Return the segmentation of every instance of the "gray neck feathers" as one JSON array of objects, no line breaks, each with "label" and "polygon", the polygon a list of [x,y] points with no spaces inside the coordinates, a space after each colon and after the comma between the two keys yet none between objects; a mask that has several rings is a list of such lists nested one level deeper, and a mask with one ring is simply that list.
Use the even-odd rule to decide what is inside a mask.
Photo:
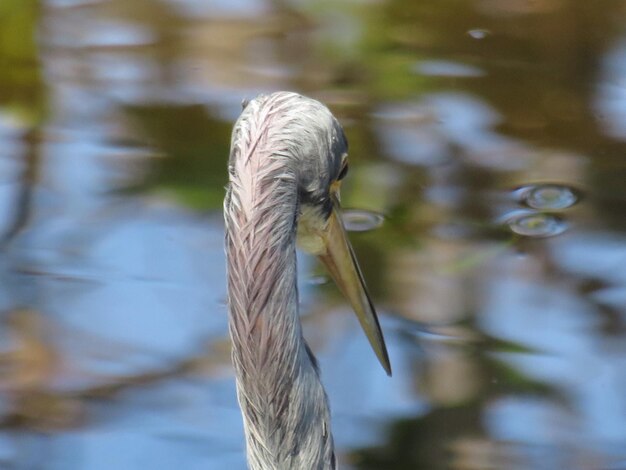
[{"label": "gray neck feathers", "polygon": [[292,161],[281,149],[271,147],[272,129],[253,129],[249,122],[239,122],[234,131],[230,167],[231,179],[225,202],[226,240],[230,331],[233,345],[233,361],[237,378],[238,396],[243,415],[250,468],[254,470],[280,470],[301,469],[322,470],[335,469],[332,438],[330,434],[328,404],[314,361],[303,339],[298,314],[295,238],[298,209],[298,177]]}]

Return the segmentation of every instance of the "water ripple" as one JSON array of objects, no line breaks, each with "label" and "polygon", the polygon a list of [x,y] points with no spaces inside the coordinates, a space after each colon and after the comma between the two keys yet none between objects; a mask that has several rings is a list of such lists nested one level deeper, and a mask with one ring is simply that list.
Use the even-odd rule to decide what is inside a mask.
[{"label": "water ripple", "polygon": [[538,184],[522,186],[515,191],[516,195],[520,202],[534,209],[543,210],[559,210],[568,208],[576,204],[579,200],[579,193],[574,189],[564,185],[552,183],[547,183],[543,184]]},{"label": "water ripple", "polygon": [[327,284],[330,282],[330,278],[328,276],[319,274],[321,275],[312,275],[306,279],[306,283],[311,286],[319,286]]},{"label": "water ripple", "polygon": [[531,211],[520,211],[508,216],[506,222],[511,231],[519,235],[528,237],[541,238],[555,236],[561,234],[567,230],[568,226],[566,222],[560,217],[554,214],[546,213],[539,213]]},{"label": "water ripple", "polygon": [[343,211],[342,217],[344,225],[347,231],[361,232],[373,230],[381,226],[384,221],[384,217],[381,214],[371,211],[359,209],[349,209]]},{"label": "water ripple", "polygon": [[484,39],[492,34],[491,31],[490,31],[486,29],[476,28],[467,31],[467,34],[474,39],[475,39],[479,40]]}]

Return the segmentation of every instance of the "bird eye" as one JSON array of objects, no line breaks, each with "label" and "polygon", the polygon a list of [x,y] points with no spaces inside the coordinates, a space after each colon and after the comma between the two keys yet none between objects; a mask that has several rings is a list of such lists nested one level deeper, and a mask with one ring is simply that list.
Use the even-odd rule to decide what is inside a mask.
[{"label": "bird eye", "polygon": [[348,169],[348,164],[346,160],[337,178],[338,181],[342,180],[347,175]]}]

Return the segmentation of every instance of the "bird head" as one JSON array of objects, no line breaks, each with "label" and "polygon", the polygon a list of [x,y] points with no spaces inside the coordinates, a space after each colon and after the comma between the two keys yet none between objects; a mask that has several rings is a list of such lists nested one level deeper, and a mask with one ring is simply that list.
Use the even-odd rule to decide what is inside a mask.
[{"label": "bird head", "polygon": [[[238,123],[238,127],[245,129],[246,122],[269,123],[266,134],[256,132],[273,142],[271,159],[277,156],[288,159],[288,167],[296,181],[298,194],[297,237],[298,246],[306,252],[317,256],[326,267],[340,290],[350,303],[376,355],[388,375],[392,373],[384,340],[377,316],[354,252],[346,233],[341,214],[340,199],[340,186],[348,170],[348,144],[342,127],[326,106],[315,100],[294,93],[282,92],[269,95],[262,95],[247,103]],[[268,108],[266,100],[275,100],[275,104]],[[267,113],[263,117],[258,113]]]}]

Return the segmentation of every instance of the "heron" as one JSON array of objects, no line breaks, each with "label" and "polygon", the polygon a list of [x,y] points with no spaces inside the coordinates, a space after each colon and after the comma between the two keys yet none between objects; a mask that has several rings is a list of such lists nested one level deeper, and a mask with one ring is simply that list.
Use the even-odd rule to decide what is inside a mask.
[{"label": "heron", "polygon": [[229,327],[238,398],[243,417],[248,466],[252,470],[328,470],[337,468],[327,396],[321,380],[317,362],[303,336],[298,306],[296,246],[319,257],[340,289],[350,302],[377,357],[387,374],[391,375],[390,363],[379,321],[341,219],[339,200],[340,185],[348,170],[347,154],[348,144],[342,127],[326,106],[316,100],[291,92],[277,92],[257,97],[247,103],[233,128],[228,168],[229,178],[224,204],[226,234],[225,247],[227,258]]}]

